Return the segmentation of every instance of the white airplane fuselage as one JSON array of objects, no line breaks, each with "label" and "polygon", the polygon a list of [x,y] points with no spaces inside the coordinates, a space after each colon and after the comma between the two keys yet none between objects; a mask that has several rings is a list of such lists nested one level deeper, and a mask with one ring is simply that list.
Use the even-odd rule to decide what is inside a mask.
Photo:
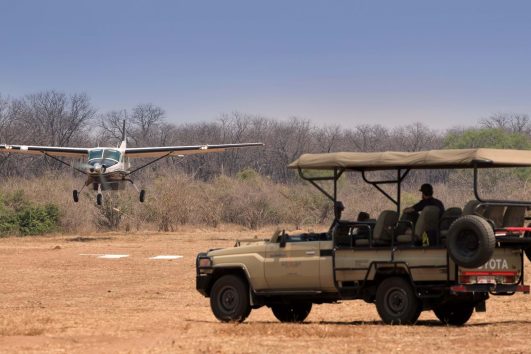
[{"label": "white airplane fuselage", "polygon": [[124,189],[126,184],[130,166],[129,162],[125,160],[125,141],[117,148],[108,147],[94,148],[89,150],[88,159],[88,165],[86,165],[87,180],[84,185],[88,185],[92,184],[94,190],[98,190],[98,186],[103,190],[113,190]]}]

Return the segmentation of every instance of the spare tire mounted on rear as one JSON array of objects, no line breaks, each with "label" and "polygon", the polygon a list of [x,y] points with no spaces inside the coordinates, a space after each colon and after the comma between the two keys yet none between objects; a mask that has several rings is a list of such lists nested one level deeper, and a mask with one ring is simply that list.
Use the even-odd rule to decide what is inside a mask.
[{"label": "spare tire mounted on rear", "polygon": [[493,227],[483,218],[476,215],[467,215],[456,220],[450,227],[447,242],[448,251],[450,256],[457,265],[468,268],[474,268],[479,267],[486,263],[492,257],[496,242]]}]

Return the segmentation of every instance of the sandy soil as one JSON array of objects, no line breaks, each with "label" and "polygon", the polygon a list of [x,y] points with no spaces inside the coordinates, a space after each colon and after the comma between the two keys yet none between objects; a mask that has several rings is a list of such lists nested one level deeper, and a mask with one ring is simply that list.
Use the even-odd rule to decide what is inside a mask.
[{"label": "sandy soil", "polygon": [[[208,300],[195,291],[194,261],[196,253],[215,247],[232,246],[236,238],[247,238],[257,233],[228,230],[190,230],[170,234],[124,235],[120,234],[78,235],[0,239],[0,352],[268,352],[275,353],[283,351],[298,352],[467,352],[472,353],[511,352],[531,352],[531,296],[520,294],[508,297],[495,297],[487,302],[487,313],[475,313],[466,327],[454,328],[440,325],[431,312],[424,312],[416,326],[386,326],[381,323],[373,305],[358,301],[315,306],[305,324],[282,324],[276,321],[268,308],[255,309],[243,324],[221,324],[211,314]],[[94,254],[129,254],[128,258],[112,259],[98,259]],[[179,260],[149,260],[155,255],[183,255]],[[526,271],[531,272],[531,266],[526,259]],[[257,234],[261,238],[270,232],[265,231]]]}]

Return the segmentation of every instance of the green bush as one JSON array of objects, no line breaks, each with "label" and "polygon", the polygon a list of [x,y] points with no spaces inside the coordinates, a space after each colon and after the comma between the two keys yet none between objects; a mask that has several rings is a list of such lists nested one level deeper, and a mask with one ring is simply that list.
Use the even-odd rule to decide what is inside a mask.
[{"label": "green bush", "polygon": [[53,204],[37,205],[33,205],[26,197],[22,191],[18,190],[0,199],[0,236],[11,235],[23,235],[21,236],[43,234],[55,231],[57,229],[59,221],[59,208]]},{"label": "green bush", "polygon": [[43,234],[55,231],[59,220],[59,211],[58,207],[52,204],[48,204],[43,206],[33,206],[26,207],[18,212],[17,217],[20,235],[36,235]]}]

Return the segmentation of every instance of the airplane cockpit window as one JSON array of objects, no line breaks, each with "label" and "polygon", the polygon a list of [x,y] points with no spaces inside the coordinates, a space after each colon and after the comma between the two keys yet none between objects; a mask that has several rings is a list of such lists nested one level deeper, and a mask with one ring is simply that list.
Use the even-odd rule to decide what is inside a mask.
[{"label": "airplane cockpit window", "polygon": [[103,165],[107,167],[114,165],[120,161],[121,154],[120,151],[112,149],[97,149],[89,151],[89,164],[93,165],[98,164]]},{"label": "airplane cockpit window", "polygon": [[98,149],[94,150],[90,150],[88,155],[88,159],[89,161],[95,159],[101,159],[102,157],[103,150],[101,149]]},{"label": "airplane cockpit window", "polygon": [[120,159],[120,152],[117,150],[104,150],[103,158],[106,159],[110,159],[114,160],[118,162]]}]

